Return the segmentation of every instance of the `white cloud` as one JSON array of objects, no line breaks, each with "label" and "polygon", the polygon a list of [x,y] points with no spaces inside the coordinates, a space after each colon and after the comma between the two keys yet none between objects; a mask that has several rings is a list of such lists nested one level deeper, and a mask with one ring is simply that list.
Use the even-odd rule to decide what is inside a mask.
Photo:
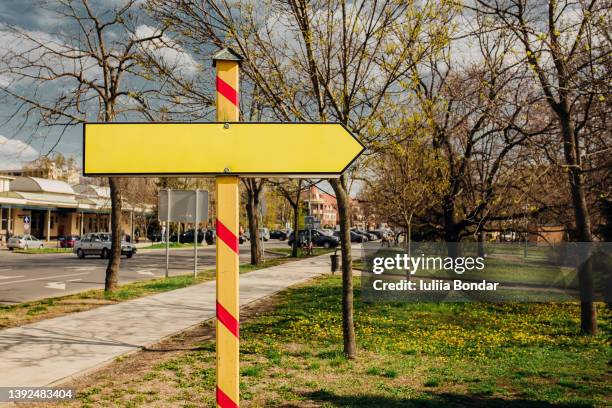
[{"label": "white cloud", "polygon": [[31,146],[23,141],[7,138],[4,136],[0,135],[0,169],[5,170],[20,169],[24,163],[34,160],[40,156],[39,152]]}]

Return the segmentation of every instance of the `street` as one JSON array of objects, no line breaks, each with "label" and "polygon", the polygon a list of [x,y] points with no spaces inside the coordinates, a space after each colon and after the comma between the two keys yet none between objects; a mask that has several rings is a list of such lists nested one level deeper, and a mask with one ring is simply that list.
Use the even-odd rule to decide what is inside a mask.
[{"label": "street", "polygon": [[[44,298],[66,295],[103,287],[107,260],[94,256],[78,259],[74,253],[42,254],[29,254],[13,253],[3,249],[0,253],[0,304],[12,304]],[[122,256],[119,277],[119,284],[165,276],[165,249],[159,250],[141,250],[131,259]],[[170,250],[169,276],[193,273],[193,248]],[[198,270],[213,268],[215,264],[215,247],[206,245],[198,248]],[[240,263],[248,262],[250,258],[249,243],[240,246]],[[266,250],[273,248],[288,248],[287,242],[273,240],[265,243]],[[266,257],[274,255],[266,253]]]}]

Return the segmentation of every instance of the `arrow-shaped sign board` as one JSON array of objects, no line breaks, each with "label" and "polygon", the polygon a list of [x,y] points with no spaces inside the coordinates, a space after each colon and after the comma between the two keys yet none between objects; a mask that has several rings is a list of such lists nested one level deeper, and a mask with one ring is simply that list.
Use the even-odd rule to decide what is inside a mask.
[{"label": "arrow-shaped sign board", "polygon": [[312,177],[320,176],[327,178],[339,176],[363,152],[364,147],[343,125],[335,123],[252,123],[248,122],[182,123],[116,123],[89,123],[84,125],[84,172],[85,176],[140,175],[220,175]]}]

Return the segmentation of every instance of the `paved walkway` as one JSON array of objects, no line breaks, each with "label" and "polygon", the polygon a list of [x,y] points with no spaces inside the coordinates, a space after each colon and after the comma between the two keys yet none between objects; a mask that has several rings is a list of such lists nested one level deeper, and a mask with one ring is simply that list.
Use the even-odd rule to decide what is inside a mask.
[{"label": "paved walkway", "polygon": [[[111,361],[116,357],[156,343],[162,339],[215,316],[215,281],[210,281],[202,284],[113,305],[42,321],[32,324],[0,331],[0,386],[43,386],[58,383]],[[244,305],[325,273],[329,273],[329,254],[293,262],[240,275],[240,304]]]}]

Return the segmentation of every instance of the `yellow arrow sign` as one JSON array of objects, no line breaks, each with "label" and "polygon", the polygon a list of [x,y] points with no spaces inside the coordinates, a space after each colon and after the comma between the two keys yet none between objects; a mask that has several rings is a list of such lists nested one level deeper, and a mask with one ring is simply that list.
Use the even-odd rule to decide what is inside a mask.
[{"label": "yellow arrow sign", "polygon": [[364,147],[343,125],[335,123],[251,123],[247,122],[217,123],[118,123],[89,123],[84,125],[84,172],[85,176],[118,175],[195,175],[199,174],[216,175],[220,174],[239,175],[310,176],[337,177],[363,152]]}]

